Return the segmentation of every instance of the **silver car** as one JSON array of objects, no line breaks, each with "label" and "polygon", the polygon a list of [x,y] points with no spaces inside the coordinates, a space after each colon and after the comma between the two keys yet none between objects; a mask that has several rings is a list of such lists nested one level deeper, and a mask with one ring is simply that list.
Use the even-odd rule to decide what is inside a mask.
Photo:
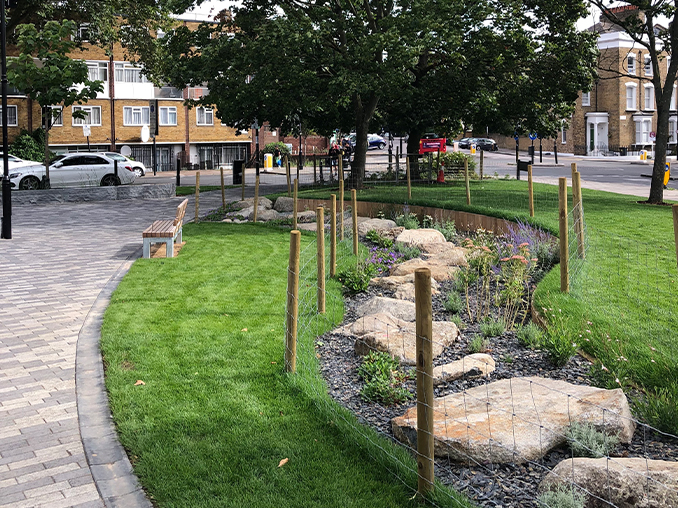
[{"label": "silver car", "polygon": [[144,164],[138,161],[134,161],[123,155],[119,153],[115,152],[103,152],[103,154],[113,159],[118,161],[130,165],[133,169],[137,177],[145,176],[146,168]]},{"label": "silver car", "polygon": [[[115,174],[114,159],[100,153],[80,153],[59,154],[50,161],[50,184],[52,188],[96,186],[108,186],[130,184],[134,182],[136,175],[131,165],[122,162],[118,162],[117,178]],[[36,163],[35,165],[21,167],[10,171],[10,184],[12,188],[17,188],[22,190],[39,189],[45,173],[45,167]]]}]

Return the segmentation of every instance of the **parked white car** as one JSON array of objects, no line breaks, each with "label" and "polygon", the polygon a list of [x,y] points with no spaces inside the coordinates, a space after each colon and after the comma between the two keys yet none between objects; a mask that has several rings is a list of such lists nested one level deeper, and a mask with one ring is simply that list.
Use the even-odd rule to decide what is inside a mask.
[{"label": "parked white car", "polygon": [[[81,152],[59,155],[53,158],[50,165],[50,184],[52,188],[95,186],[112,186],[118,184],[130,184],[134,182],[136,175],[131,165],[118,162],[118,177],[114,173],[114,160],[107,156],[100,153],[85,153]],[[38,189],[45,174],[45,167],[34,162],[34,165],[19,167],[9,173],[11,187],[23,190]]]},{"label": "parked white car", "polygon": [[115,152],[103,152],[103,154],[113,159],[126,164],[130,165],[133,169],[137,177],[145,176],[146,168],[144,164],[138,161],[134,161],[123,155],[119,153]]},{"label": "parked white car", "polygon": [[[14,169],[19,167],[30,166],[38,164],[38,162],[21,159],[8,153],[8,167],[10,171]],[[0,171],[2,170],[2,166],[3,162],[2,159],[4,153],[0,152]]]}]

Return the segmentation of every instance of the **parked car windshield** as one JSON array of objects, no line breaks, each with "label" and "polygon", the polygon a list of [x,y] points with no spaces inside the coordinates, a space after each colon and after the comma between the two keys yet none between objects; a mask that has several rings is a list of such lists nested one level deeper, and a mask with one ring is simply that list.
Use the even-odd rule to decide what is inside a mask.
[{"label": "parked car windshield", "polygon": [[57,162],[61,160],[66,156],[62,154],[63,155],[58,155],[54,157],[50,160],[50,165],[52,165]]},{"label": "parked car windshield", "polygon": [[105,155],[115,160],[121,161],[125,161],[128,159],[120,154],[113,152],[105,152]]}]

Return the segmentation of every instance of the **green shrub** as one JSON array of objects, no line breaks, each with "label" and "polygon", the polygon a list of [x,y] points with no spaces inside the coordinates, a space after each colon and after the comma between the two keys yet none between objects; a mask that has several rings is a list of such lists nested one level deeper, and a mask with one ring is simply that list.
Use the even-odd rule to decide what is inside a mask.
[{"label": "green shrub", "polygon": [[404,385],[407,380],[411,379],[412,375],[399,369],[399,361],[391,357],[388,353],[373,351],[363,358],[363,363],[358,369],[358,373],[363,379],[365,384],[360,393],[364,400],[375,402],[381,402],[387,405],[404,402],[413,396]]},{"label": "green shrub", "polygon": [[287,155],[288,157],[291,153],[289,147],[285,143],[281,142],[272,142],[274,143],[269,143],[265,145],[263,149],[263,153],[267,153],[274,154],[276,149],[276,148],[280,150],[282,158]]},{"label": "green shrub", "polygon": [[32,134],[25,130],[22,130],[20,136],[16,138],[9,148],[9,153],[22,159],[39,162],[43,162],[45,157],[44,136],[43,137],[42,145]]},{"label": "green shrub", "polygon": [[343,286],[345,292],[352,294],[363,292],[368,288],[371,277],[375,275],[374,266],[361,261],[356,267],[351,267],[337,274],[337,279]]},{"label": "green shrub", "polygon": [[459,314],[454,314],[450,317],[450,321],[454,323],[460,331],[466,328],[466,326]]},{"label": "green shrub", "polygon": [[531,322],[526,325],[519,325],[516,331],[516,336],[519,342],[524,346],[530,349],[540,349],[544,343],[544,335],[541,329],[534,323]]},{"label": "green shrub", "polygon": [[568,444],[575,457],[582,457],[601,458],[609,455],[619,441],[617,435],[610,436],[597,430],[594,425],[586,422],[582,423],[574,422],[566,429],[566,437]]},{"label": "green shrub", "polygon": [[481,336],[476,334],[474,336],[469,344],[469,351],[472,353],[479,353],[486,352],[489,348],[489,341],[485,338]]},{"label": "green shrub", "polygon": [[503,322],[493,320],[487,317],[480,325],[480,331],[484,337],[495,337],[499,336],[503,334],[505,330],[505,326]]},{"label": "green shrub", "polygon": [[435,222],[432,227],[442,233],[445,238],[448,242],[453,240],[457,236],[457,232],[454,221],[443,221],[441,222]]},{"label": "green shrub", "polygon": [[402,260],[407,260],[415,258],[421,256],[421,251],[417,247],[411,246],[406,245],[402,243],[394,243],[394,249],[403,256]]},{"label": "green shrub", "polygon": [[561,335],[550,332],[546,336],[545,347],[549,353],[549,357],[554,366],[559,367],[566,365],[569,361],[577,352],[577,345],[568,338]]},{"label": "green shrub", "polygon": [[416,214],[411,213],[407,212],[396,216],[395,221],[397,225],[405,228],[406,229],[418,229],[420,226],[420,224]]},{"label": "green shrub", "polygon": [[385,248],[389,248],[393,246],[393,240],[389,238],[385,237],[381,235],[375,230],[370,230],[365,234],[366,239],[376,244],[380,247]]},{"label": "green shrub", "polygon": [[447,311],[452,313],[457,314],[464,308],[464,303],[459,293],[455,291],[451,291],[444,302],[444,307]]},{"label": "green shrub", "polygon": [[[441,163],[444,163],[445,170],[456,171],[461,170],[463,173],[464,165],[464,161],[468,159],[468,165],[469,171],[474,171],[476,168],[475,158],[462,152],[446,152],[440,156]],[[433,161],[433,168],[437,173],[438,169],[438,163],[437,156],[434,156]]]},{"label": "green shrub", "polygon": [[674,382],[668,387],[657,388],[647,392],[643,398],[635,401],[634,408],[639,417],[650,425],[661,431],[673,434],[678,434],[678,382]]},{"label": "green shrub", "polygon": [[578,492],[565,486],[560,485],[555,490],[542,493],[537,499],[539,506],[547,508],[584,508],[584,496]]}]

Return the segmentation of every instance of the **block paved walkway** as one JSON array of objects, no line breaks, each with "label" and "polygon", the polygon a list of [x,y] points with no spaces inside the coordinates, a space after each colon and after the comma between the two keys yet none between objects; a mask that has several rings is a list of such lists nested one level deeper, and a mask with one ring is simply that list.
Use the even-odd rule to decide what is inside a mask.
[{"label": "block paved walkway", "polygon": [[[17,206],[13,208],[11,240],[0,240],[0,508],[132,506],[132,493],[146,503],[134,477],[117,479],[114,465],[126,459],[108,425],[118,450],[106,446],[98,453],[87,454],[81,436],[97,437],[100,427],[88,428],[91,404],[82,418],[78,417],[80,393],[76,395],[76,344],[80,355],[78,340],[95,342],[90,349],[98,356],[98,327],[91,333],[80,333],[87,318],[101,317],[106,304],[92,307],[113,276],[115,285],[132,260],[141,255],[141,231],[154,220],[173,217],[181,197],[164,200],[133,200],[37,206]],[[201,196],[201,211],[220,206],[221,193],[206,193]],[[109,417],[105,395],[101,406],[91,412]],[[186,218],[194,218],[194,204],[190,198]],[[77,389],[90,398],[92,386]],[[229,191],[231,201],[241,192]],[[82,419],[87,422],[81,430]]]}]

